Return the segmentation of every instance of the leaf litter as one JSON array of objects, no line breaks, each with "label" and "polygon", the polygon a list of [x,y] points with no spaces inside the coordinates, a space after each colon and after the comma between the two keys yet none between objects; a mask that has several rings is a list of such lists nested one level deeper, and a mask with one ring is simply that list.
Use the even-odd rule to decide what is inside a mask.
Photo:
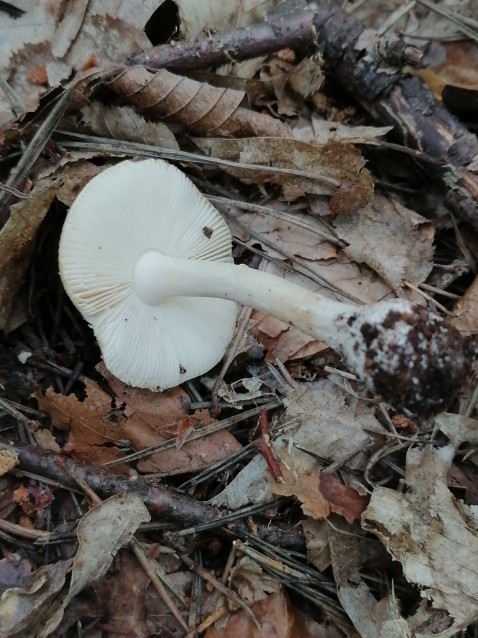
[{"label": "leaf litter", "polygon": [[[84,635],[167,635],[243,636],[394,636],[451,635],[472,630],[478,620],[476,556],[476,390],[464,388],[462,401],[430,423],[401,417],[358,385],[329,349],[268,315],[254,312],[243,325],[227,368],[159,395],[125,386],[103,368],[90,332],[62,295],[56,273],[56,244],[65,212],[83,186],[118,157],[147,154],[175,159],[225,213],[236,239],[235,258],[331,296],[366,304],[398,294],[445,304],[452,323],[465,334],[476,334],[474,239],[448,218],[441,193],[385,138],[391,127],[376,126],[326,83],[320,55],[301,59],[293,49],[223,66],[205,79],[125,64],[127,57],[150,47],[145,24],[169,3],[151,0],[132,11],[129,3],[99,2],[39,2],[16,15],[0,14],[5,37],[0,44],[1,85],[0,138],[9,163],[2,170],[4,216],[0,230],[0,358],[1,418],[2,425],[0,493],[2,552],[0,563],[0,635],[71,635],[76,622],[95,620]],[[439,16],[423,2],[421,7],[372,1],[355,8],[356,14],[381,30],[435,39],[430,67],[421,75],[455,113],[474,113],[475,79],[469,62],[476,53],[476,42],[438,42],[437,34],[474,33],[472,3],[451,3]],[[172,487],[181,512],[193,499],[218,513],[214,521],[207,515],[186,530],[156,510],[153,519],[140,499],[124,489],[97,506],[81,481],[73,484],[68,456],[83,462],[90,477],[108,476],[108,485],[145,480],[152,490],[162,480]],[[174,26],[188,42],[235,26],[254,29],[280,2],[193,2],[181,0]],[[68,112],[57,127],[54,96],[67,82],[75,88]],[[26,470],[21,441],[43,449],[43,462]],[[141,538],[142,560],[128,543],[134,533]]]}]

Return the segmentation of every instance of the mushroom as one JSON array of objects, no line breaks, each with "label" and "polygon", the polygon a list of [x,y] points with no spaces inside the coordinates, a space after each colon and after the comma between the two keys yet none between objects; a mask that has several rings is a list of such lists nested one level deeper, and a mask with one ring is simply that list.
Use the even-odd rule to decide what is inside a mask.
[{"label": "mushroom", "polygon": [[179,169],[161,160],[149,159],[144,161],[124,161],[106,170],[91,180],[71,206],[61,236],[59,254],[60,274],[66,291],[75,305],[94,330],[107,368],[122,381],[138,387],[163,390],[206,372],[221,359],[233,332],[238,302],[271,314],[304,332],[325,342],[341,355],[349,367],[370,390],[381,395],[398,409],[410,414],[427,414],[441,410],[461,385],[469,368],[469,347],[456,330],[447,326],[442,318],[419,305],[400,298],[365,306],[357,306],[336,301],[302,288],[279,277],[232,263],[231,238],[227,225],[218,212]]}]

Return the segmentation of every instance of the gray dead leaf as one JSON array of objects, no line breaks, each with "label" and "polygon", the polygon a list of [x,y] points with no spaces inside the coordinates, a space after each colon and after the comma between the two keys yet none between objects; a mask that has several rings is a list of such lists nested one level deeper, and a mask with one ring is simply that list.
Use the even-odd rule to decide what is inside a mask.
[{"label": "gray dead leaf", "polygon": [[455,620],[453,628],[455,632],[466,627],[478,619],[478,566],[476,560],[478,549],[477,521],[473,510],[454,498],[447,486],[446,475],[453,458],[454,449],[451,445],[437,450],[430,445],[421,449],[410,449],[407,454],[406,475],[407,492],[403,494],[389,488],[375,488],[370,503],[362,518],[363,527],[377,535],[394,558],[401,562],[406,579],[422,588],[422,596],[432,601],[434,608],[444,610]]},{"label": "gray dead leaf", "polygon": [[108,570],[114,557],[120,548],[129,542],[140,523],[150,521],[150,514],[140,498],[130,492],[113,496],[91,509],[80,521],[77,532],[79,541],[79,547],[73,562],[72,576],[69,594],[67,598],[71,599],[88,584],[104,576]]},{"label": "gray dead leaf", "polygon": [[8,589],[3,593],[0,599],[0,638],[9,638],[13,636],[20,636],[24,638],[37,635],[37,630],[41,629],[46,612],[54,601],[58,593],[62,588],[71,565],[72,560],[66,560],[43,566],[32,574],[28,586],[21,588],[17,587]]},{"label": "gray dead leaf", "polygon": [[449,439],[457,450],[463,442],[472,445],[478,445],[478,420],[462,415],[451,413],[441,413],[435,417],[435,423],[439,428]]},{"label": "gray dead leaf", "polygon": [[140,498],[130,492],[113,496],[94,507],[80,520],[77,531],[79,546],[73,561],[70,589],[58,608],[50,617],[38,638],[43,638],[49,635],[57,627],[63,616],[64,611],[67,605],[80,591],[106,574],[117,552],[130,541],[139,525],[150,520],[150,514]]},{"label": "gray dead leaf", "polygon": [[348,246],[344,249],[346,254],[356,262],[365,263],[382,277],[398,295],[404,295],[403,280],[408,281],[415,285],[423,282],[432,270],[434,230],[433,226],[428,220],[397,202],[377,194],[372,205],[356,213],[337,216],[334,222],[334,228],[339,238],[347,242]]}]

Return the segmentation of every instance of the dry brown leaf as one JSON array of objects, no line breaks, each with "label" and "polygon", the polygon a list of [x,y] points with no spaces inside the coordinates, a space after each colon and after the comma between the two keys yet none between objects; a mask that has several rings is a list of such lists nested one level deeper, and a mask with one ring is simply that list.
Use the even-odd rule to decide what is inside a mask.
[{"label": "dry brown leaf", "polygon": [[406,477],[407,490],[405,494],[386,488],[375,488],[371,501],[363,516],[363,526],[378,536],[395,559],[400,561],[407,579],[421,588],[422,596],[432,601],[434,608],[444,610],[455,621],[452,629],[456,632],[478,619],[478,572],[476,558],[478,551],[478,519],[475,511],[454,498],[447,486],[447,473],[454,455],[454,448],[450,446],[438,449],[428,445],[420,450],[412,447],[407,454]]},{"label": "dry brown leaf", "polygon": [[179,124],[198,135],[245,136],[257,135],[284,136],[289,134],[289,128],[278,120],[266,114],[259,113],[240,107],[245,94],[241,91],[216,87],[175,74],[163,69],[153,74],[142,66],[129,67],[106,85],[124,98],[141,113],[153,118],[160,118],[175,124]]},{"label": "dry brown leaf", "polygon": [[[191,429],[197,429],[215,423],[207,410],[197,410],[193,415],[187,416],[190,409],[190,399],[186,392],[178,387],[159,393],[131,387],[113,377],[101,363],[100,369],[109,382],[119,400],[125,403],[124,412],[125,418],[121,424],[121,435],[130,441],[134,449],[139,450],[159,444],[181,433],[185,418],[188,418]],[[179,449],[177,445],[148,457],[137,464],[140,472],[173,474],[198,471],[240,450],[241,446],[229,431],[225,429],[195,440],[183,442]]]},{"label": "dry brown leaf", "polygon": [[212,627],[207,630],[204,638],[262,638],[309,638],[316,637],[307,626],[303,618],[291,604],[286,596],[282,593],[275,593],[252,604],[251,608],[261,627],[259,628],[255,625],[245,611],[240,611],[231,615],[225,625],[223,620],[218,628]]},{"label": "dry brown leaf", "polygon": [[[95,594],[99,602],[105,618],[102,624],[102,630],[112,635],[134,636],[136,638],[148,638],[151,634],[157,617],[153,614],[148,614],[148,609],[146,601],[146,591],[150,581],[148,576],[135,557],[130,552],[120,552],[115,562],[115,578],[112,577],[111,571],[103,578],[95,584]],[[166,623],[169,615],[165,612],[161,620]]]},{"label": "dry brown leaf", "polygon": [[476,277],[463,296],[457,303],[453,309],[453,313],[450,322],[453,326],[465,335],[473,335],[478,333],[478,277]]},{"label": "dry brown leaf", "polygon": [[320,342],[277,319],[271,315],[264,315],[256,310],[252,315],[255,321],[251,333],[253,337],[267,349],[266,361],[273,362],[277,360],[284,362],[316,354],[323,350],[327,347],[324,343]]},{"label": "dry brown leaf", "polygon": [[[284,205],[272,200],[269,204],[270,209],[276,211],[274,215],[248,212],[238,214],[235,210],[230,210],[233,233],[245,241],[250,240],[249,230],[254,232],[253,242],[257,242],[257,236],[266,238],[269,245],[264,247],[269,255],[282,259],[284,253],[310,260],[329,264],[336,260],[340,251],[336,245],[323,237],[324,226],[309,214],[298,212],[287,214],[287,208],[284,212]],[[328,230],[328,235],[335,239],[332,232]],[[236,219],[241,224],[235,224]]]},{"label": "dry brown leaf", "polygon": [[[120,461],[126,453],[120,441],[128,440],[135,451],[158,445],[176,436],[183,420],[188,414],[190,403],[188,396],[180,387],[159,393],[129,387],[109,375],[110,383],[116,395],[115,401],[93,381],[86,379],[85,384],[87,397],[81,402],[74,394],[66,395],[58,394],[51,388],[37,398],[41,409],[49,414],[55,427],[69,433],[63,450],[79,459],[98,467],[112,461]],[[181,449],[174,446],[150,456],[138,464],[138,469],[143,472],[180,473],[200,470],[224,458],[241,449],[240,443],[226,430],[221,430],[199,439],[185,443]],[[207,411],[197,411],[191,418],[192,423],[197,429],[213,422]],[[115,472],[127,473],[131,467],[126,463],[115,463]]]},{"label": "dry brown leaf", "polygon": [[33,250],[37,232],[55,197],[66,204],[70,204],[84,185],[95,175],[102,171],[104,167],[99,167],[87,162],[80,161],[66,166],[56,172],[53,176],[42,181],[32,191],[29,199],[21,201],[11,207],[11,214],[5,225],[0,231],[0,329],[4,328],[9,318],[14,300],[20,287],[23,283]]},{"label": "dry brown leaf", "polygon": [[258,563],[247,556],[244,556],[238,560],[231,572],[229,583],[231,588],[249,605],[259,600],[266,598],[268,594],[281,592],[281,585],[273,576],[265,572]]},{"label": "dry brown leaf", "polygon": [[[121,459],[124,454],[124,450],[111,444],[121,440],[122,434],[119,425],[111,418],[114,416],[112,398],[95,383],[85,378],[86,396],[84,401],[79,401],[74,394],[65,395],[55,392],[52,388],[48,388],[44,394],[37,394],[37,399],[40,409],[49,414],[54,426],[69,433],[67,441],[63,447],[64,451],[79,459],[97,466],[101,466],[107,462]],[[118,473],[125,473],[129,472],[129,465],[122,463],[115,468]]]},{"label": "dry brown leaf", "polygon": [[331,560],[330,555],[328,531],[328,524],[326,520],[320,521],[309,519],[305,519],[301,523],[304,533],[307,551],[307,560],[316,567],[321,572],[328,568]]},{"label": "dry brown leaf", "polygon": [[406,280],[416,285],[424,281],[432,269],[434,229],[430,221],[398,203],[383,196],[377,194],[372,205],[355,214],[341,215],[334,222],[334,227],[338,236],[349,244],[344,250],[347,255],[356,262],[365,263],[382,277],[398,295],[403,295],[404,291],[402,281]]},{"label": "dry brown leaf", "polygon": [[247,182],[258,183],[268,182],[280,184],[284,199],[289,201],[308,193],[324,195],[331,195],[330,208],[333,212],[353,212],[369,204],[373,197],[373,181],[369,172],[364,168],[365,162],[359,151],[348,143],[331,143],[321,146],[314,144],[309,144],[287,137],[255,137],[244,139],[194,139],[195,143],[208,155],[241,163],[277,167],[294,171],[295,174],[278,174],[265,168],[257,169],[242,167],[226,168],[227,172]]},{"label": "dry brown leaf", "polygon": [[369,502],[369,498],[358,494],[356,490],[344,484],[338,479],[330,474],[323,473],[318,470],[308,475],[293,476],[291,472],[282,468],[284,482],[276,483],[273,488],[273,492],[278,495],[289,496],[295,496],[302,504],[301,508],[306,515],[318,520],[328,518],[331,513],[336,513],[345,518],[350,523],[359,519]]},{"label": "dry brown leaf", "polygon": [[85,129],[101,136],[108,137],[118,140],[127,140],[164,148],[178,150],[179,146],[173,134],[167,126],[161,123],[154,122],[148,122],[140,115],[130,107],[109,106],[99,102],[94,101],[81,110],[81,121],[76,114],[74,125],[75,131]]}]

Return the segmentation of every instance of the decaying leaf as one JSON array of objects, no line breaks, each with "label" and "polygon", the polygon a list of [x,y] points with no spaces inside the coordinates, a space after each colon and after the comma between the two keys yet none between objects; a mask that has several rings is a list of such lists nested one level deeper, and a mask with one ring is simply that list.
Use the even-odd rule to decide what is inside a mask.
[{"label": "decaying leaf", "polygon": [[11,207],[11,215],[5,225],[0,231],[0,329],[4,328],[11,312],[13,302],[21,285],[23,284],[39,227],[55,198],[66,204],[70,204],[84,185],[95,175],[102,171],[104,167],[98,167],[89,162],[81,161],[66,166],[56,172],[54,176],[39,183],[32,191],[29,199],[23,200]]},{"label": "decaying leaf", "polygon": [[[331,143],[321,146],[314,144],[309,144],[287,137],[274,138],[269,136],[243,139],[223,139],[217,138],[195,139],[195,143],[208,155],[218,158],[236,161],[240,164],[259,165],[257,170],[246,166],[226,167],[227,171],[246,182],[258,183],[267,182],[280,184],[284,199],[291,201],[307,193],[322,195],[331,195],[330,207],[333,212],[354,212],[370,203],[373,197],[373,181],[369,172],[364,168],[365,162],[359,151],[348,143]],[[277,167],[290,170],[285,174],[267,170],[268,166]]]},{"label": "decaying leaf", "polygon": [[137,638],[147,638],[154,633],[167,632],[169,623],[174,623],[169,635],[175,636],[176,623],[166,609],[152,609],[147,603],[147,592],[148,588],[154,592],[157,604],[161,602],[156,592],[150,584],[149,577],[131,552],[121,552],[117,555],[113,568],[104,577],[95,583],[95,596],[100,603],[103,616],[107,619],[103,625],[110,635],[125,636],[133,636]]},{"label": "decaying leaf", "polygon": [[260,625],[260,629],[255,625],[245,611],[240,611],[231,615],[226,623],[221,622],[219,628],[211,627],[205,634],[206,638],[242,638],[246,636],[250,638],[295,638],[299,636],[303,638],[310,638],[317,634],[311,633],[317,629],[316,623],[309,629],[303,618],[283,593],[274,593],[252,604],[251,608]]},{"label": "decaying leaf", "polygon": [[453,497],[447,486],[446,475],[454,455],[454,448],[450,446],[438,449],[429,445],[420,450],[412,447],[407,454],[406,477],[407,490],[405,494],[386,488],[375,488],[371,501],[363,516],[363,526],[380,538],[394,558],[400,561],[407,579],[421,588],[422,596],[432,601],[434,608],[444,610],[454,620],[453,631],[463,629],[478,618],[478,571],[476,557],[478,550],[478,518],[475,511]]},{"label": "decaying leaf", "polygon": [[273,488],[273,492],[278,495],[295,496],[302,504],[302,509],[305,514],[315,519],[327,519],[332,512],[341,515],[350,523],[359,519],[369,500],[368,497],[359,495],[357,491],[343,483],[334,476],[316,470],[312,473],[293,476],[291,472],[283,470],[284,482],[276,483]]},{"label": "decaying leaf", "polygon": [[75,115],[75,131],[85,129],[98,135],[115,139],[131,141],[169,149],[180,149],[173,134],[166,125],[158,122],[148,122],[131,107],[107,106],[95,100],[81,110],[81,120],[79,115]]},{"label": "decaying leaf", "polygon": [[359,263],[365,263],[382,277],[399,296],[404,294],[403,280],[408,281],[415,285],[424,282],[432,269],[434,230],[431,222],[395,201],[381,195],[376,195],[372,205],[354,214],[339,215],[333,224],[337,235],[348,244],[344,251],[350,258]]},{"label": "decaying leaf", "polygon": [[448,438],[457,450],[463,443],[467,443],[471,445],[478,445],[478,420],[458,414],[448,413],[440,413],[436,418],[435,422],[438,427]]},{"label": "decaying leaf", "polygon": [[[364,638],[411,638],[407,622],[401,617],[399,603],[393,594],[378,601],[362,578],[361,573],[364,565],[377,551],[375,546],[384,551],[378,541],[366,538],[364,533],[356,526],[348,525],[343,521],[335,519],[333,525],[328,525],[328,532],[331,561],[339,599],[357,631]],[[379,555],[378,560],[379,564],[384,565],[384,557]],[[390,633],[391,629],[395,630],[396,634]]]},{"label": "decaying leaf", "polygon": [[125,493],[112,496],[90,510],[79,522],[77,531],[79,543],[79,547],[73,562],[70,590],[67,598],[71,599],[89,583],[102,577],[108,570],[114,557],[120,548],[129,542],[139,525],[150,520],[150,514],[139,497],[131,493]]},{"label": "decaying leaf", "polygon": [[56,87],[64,80],[72,76],[72,72],[86,73],[90,69],[99,70],[124,61],[128,54],[148,47],[150,43],[142,29],[158,4],[158,0],[148,0],[137,5],[133,11],[128,7],[129,3],[106,2],[98,0],[91,0],[87,3],[73,3],[73,10],[62,15],[63,3],[38,0],[33,3],[27,3],[25,12],[19,17],[15,18],[2,11],[0,15],[0,26],[3,36],[0,48],[0,68],[16,100],[0,99],[0,126],[15,118],[13,106],[18,112],[31,111],[37,107],[40,96],[47,90]]},{"label": "decaying leaf", "polygon": [[453,309],[451,321],[452,325],[461,332],[466,335],[474,335],[478,333],[478,277],[476,277],[463,296],[457,303]]},{"label": "decaying leaf", "polygon": [[58,625],[69,602],[88,585],[104,576],[110,567],[114,557],[121,547],[129,542],[139,525],[150,520],[150,514],[139,497],[131,493],[115,495],[92,508],[79,522],[77,531],[79,546],[73,561],[69,592],[64,597],[59,607],[49,618],[39,636],[41,638],[48,636]]},{"label": "decaying leaf", "polygon": [[281,587],[277,579],[265,572],[259,564],[246,555],[238,560],[231,572],[229,583],[230,587],[236,591],[239,595],[248,605],[265,598],[272,593],[280,593]]},{"label": "decaying leaf", "polygon": [[[129,464],[119,462],[126,454],[123,443],[127,440],[135,451],[158,445],[178,434],[189,411],[190,403],[188,395],[179,387],[160,393],[129,387],[105,372],[116,395],[116,401],[89,378],[85,380],[87,396],[82,402],[74,394],[66,395],[57,393],[51,388],[36,397],[42,409],[49,414],[55,427],[69,433],[63,450],[84,461],[100,467],[109,462],[115,462],[115,472],[129,472]],[[174,445],[139,462],[138,469],[145,473],[158,472],[172,474],[196,471],[222,459],[242,448],[233,435],[226,430],[221,430],[192,441],[186,441],[180,449]],[[207,411],[198,411],[190,417],[191,424],[198,429],[213,422]]]},{"label": "decaying leaf", "polygon": [[5,590],[0,599],[0,636],[4,637],[15,636],[37,636],[43,625],[46,616],[64,584],[72,562],[71,560],[62,560],[41,567],[23,580],[22,584]]},{"label": "decaying leaf", "polygon": [[[371,434],[382,435],[386,434],[369,409],[357,403],[356,399],[330,381],[324,381],[298,388],[285,399],[287,407],[285,420],[297,420],[297,426],[272,441],[272,450],[277,459],[299,477],[311,474],[316,468],[316,459],[321,458],[338,462],[341,467],[364,468],[371,451],[376,444],[373,440]],[[258,455],[247,464],[226,487],[223,491],[210,501],[215,505],[236,509],[252,503],[271,498],[276,485],[263,457]]]}]

